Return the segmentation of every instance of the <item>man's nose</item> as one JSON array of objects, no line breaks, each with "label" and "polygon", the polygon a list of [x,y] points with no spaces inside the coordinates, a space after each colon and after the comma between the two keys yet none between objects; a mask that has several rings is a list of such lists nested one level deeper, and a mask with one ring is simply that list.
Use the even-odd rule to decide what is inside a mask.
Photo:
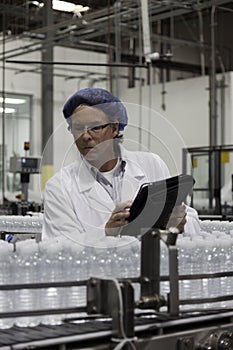
[{"label": "man's nose", "polygon": [[85,128],[84,127],[83,132],[80,136],[84,139],[88,139],[88,140],[92,138],[90,133],[89,132],[87,128]]}]

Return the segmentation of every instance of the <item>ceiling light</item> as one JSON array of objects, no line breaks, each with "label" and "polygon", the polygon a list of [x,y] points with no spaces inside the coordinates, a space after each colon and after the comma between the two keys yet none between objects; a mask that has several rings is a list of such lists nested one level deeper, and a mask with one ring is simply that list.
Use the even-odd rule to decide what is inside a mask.
[{"label": "ceiling light", "polygon": [[84,12],[89,10],[89,8],[88,6],[76,5],[75,3],[64,1],[57,0],[53,0],[53,9],[56,10],[66,12],[74,12],[72,13],[80,12]]},{"label": "ceiling light", "polygon": [[81,11],[81,12],[85,12],[89,10],[91,8],[87,6],[83,6],[82,10]]},{"label": "ceiling light", "polygon": [[[5,108],[4,110],[6,114],[9,113],[7,114],[11,113],[14,113],[15,111],[15,109],[13,108]],[[3,108],[1,106],[0,108],[0,112],[2,113],[3,112]]]},{"label": "ceiling light", "polygon": [[[25,99],[15,98],[5,98],[5,103],[8,104],[22,104],[26,102]],[[0,97],[0,103],[4,102],[3,101],[3,97]]]},{"label": "ceiling light", "polygon": [[32,1],[31,3],[35,6],[40,7],[38,8],[42,8],[44,5],[44,4],[42,1],[41,3],[38,1]]}]

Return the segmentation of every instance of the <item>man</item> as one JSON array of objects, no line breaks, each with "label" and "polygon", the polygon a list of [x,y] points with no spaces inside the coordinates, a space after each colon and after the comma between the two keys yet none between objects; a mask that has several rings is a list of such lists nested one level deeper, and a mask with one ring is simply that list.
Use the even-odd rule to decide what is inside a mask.
[{"label": "man", "polygon": [[[122,227],[128,224],[127,219],[129,217],[131,204],[141,184],[148,182],[161,180],[170,177],[169,171],[166,165],[159,156],[148,152],[129,152],[121,146],[122,132],[128,122],[126,109],[119,99],[106,90],[98,88],[87,88],[77,92],[68,99],[63,109],[64,116],[67,121],[78,150],[78,158],[76,162],[62,169],[47,182],[45,194],[45,207],[43,231],[43,238],[63,235],[80,243],[90,245],[99,244],[99,240],[106,241],[106,237],[119,235]],[[186,223],[193,232],[198,225],[198,218],[195,210],[184,205],[175,207],[167,225],[177,227],[179,231],[183,232]]]}]

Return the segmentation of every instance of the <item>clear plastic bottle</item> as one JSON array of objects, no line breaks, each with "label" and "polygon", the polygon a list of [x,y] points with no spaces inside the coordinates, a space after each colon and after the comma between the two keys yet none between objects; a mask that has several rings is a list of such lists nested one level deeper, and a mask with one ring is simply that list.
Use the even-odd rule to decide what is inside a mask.
[{"label": "clear plastic bottle", "polygon": [[8,233],[12,233],[14,230],[12,216],[6,216],[6,221],[5,219],[6,225],[6,230]]},{"label": "clear plastic bottle", "polygon": [[[202,241],[203,249],[202,261],[203,267],[202,272],[205,273],[215,273],[220,271],[219,249],[217,241],[218,240],[213,237]],[[220,279],[218,278],[207,278],[202,280],[203,292],[203,297],[206,298],[216,297],[220,295]],[[209,302],[211,303],[205,303],[204,307],[207,308],[220,307],[219,303],[215,303]]]},{"label": "clear plastic bottle", "polygon": [[23,216],[19,215],[15,215],[13,218],[14,231],[16,232],[23,233],[24,231],[24,227]]},{"label": "clear plastic bottle", "polygon": [[88,261],[89,269],[89,277],[106,278],[119,278],[122,274],[121,263],[123,259],[122,254],[119,254],[119,248],[117,245],[117,240],[113,237],[108,237],[105,242],[101,242],[94,247],[86,248],[89,252],[89,257]]},{"label": "clear plastic bottle", "polygon": [[32,226],[31,217],[29,216],[25,216],[22,218],[22,222],[23,230],[25,233],[31,232],[29,233],[33,232],[32,230]]},{"label": "clear plastic bottle", "polygon": [[[222,236],[218,241],[219,251],[219,272],[228,272],[232,271],[232,245],[233,241],[231,237],[227,235],[224,236],[226,237]],[[233,285],[232,283],[233,277],[221,277],[220,280],[220,295],[224,296],[225,295],[232,295]],[[224,307],[231,306],[232,306],[233,301],[222,301],[221,303],[221,307],[226,308]]]},{"label": "clear plastic bottle", "polygon": [[109,249],[106,247],[101,247],[96,246],[96,247],[92,249],[92,258],[90,266],[91,271],[90,271],[92,276],[94,277],[103,278],[107,278],[111,277],[111,258],[109,254]]},{"label": "clear plastic bottle", "polygon": [[[203,269],[203,266],[206,265],[205,243],[205,240],[201,234],[200,236],[196,236],[192,237],[192,240],[194,244],[195,245],[193,249],[190,253],[192,256],[193,265],[192,268],[192,273],[195,274],[200,274],[205,273],[208,271]],[[208,279],[196,279],[192,281],[192,288],[194,289],[193,293],[193,297],[201,298],[206,297],[207,294],[208,296]],[[201,309],[205,307],[205,304],[199,304],[191,306],[195,309],[196,308]]]},{"label": "clear plastic bottle", "polygon": [[[137,240],[131,240],[126,237],[122,237],[118,242],[115,247],[110,249],[110,255],[112,270],[112,276],[116,278],[136,278],[140,276],[141,260],[141,243]],[[132,285],[134,289],[134,299],[139,301],[140,295],[140,283],[133,283]]]},{"label": "clear plastic bottle", "polygon": [[[86,248],[83,246],[73,242],[70,245],[70,250],[72,258],[70,268],[70,276],[69,281],[82,281],[87,280],[88,276],[88,257]],[[68,296],[69,302],[69,306],[72,307],[86,306],[86,286],[73,286],[68,289]]]},{"label": "clear plastic bottle", "polygon": [[[71,269],[73,260],[72,257],[70,246],[70,241],[65,237],[61,236],[56,239],[57,251],[57,257],[58,261],[56,263],[56,273],[55,280],[59,282],[68,281],[72,280],[72,276]],[[65,287],[59,287],[58,290],[60,306],[61,308],[65,308],[68,306],[69,294],[69,288]]]},{"label": "clear plastic bottle", "polygon": [[108,261],[108,265],[107,270],[106,272],[109,278],[118,278],[120,275],[120,269],[118,263],[118,256],[119,258],[118,252],[118,248],[116,242],[116,238],[114,237],[107,237],[107,244],[106,248],[107,252],[106,253],[108,257],[107,259]]},{"label": "clear plastic bottle", "polygon": [[210,232],[212,231],[212,221],[210,220],[202,220],[204,221],[200,221],[201,231]]},{"label": "clear plastic bottle", "polygon": [[[178,258],[179,264],[179,275],[193,275],[194,273],[198,273],[197,269],[195,266],[196,258],[199,258],[194,255],[195,249],[196,249],[196,245],[194,241],[180,240],[178,248],[179,250]],[[192,299],[200,297],[200,290],[198,286],[199,283],[198,280],[185,279],[180,281],[179,285],[179,289],[180,299]],[[194,308],[197,306],[191,305],[185,306],[182,308]]]},{"label": "clear plastic bottle", "polygon": [[42,220],[40,216],[33,215],[30,219],[31,223],[30,222],[32,232],[37,233],[41,233],[42,231]]},{"label": "clear plastic bottle", "polygon": [[[226,261],[225,270],[228,271],[232,272],[233,270],[232,266],[233,256],[233,239],[229,234],[228,239],[228,245]],[[233,277],[228,277],[226,281],[226,295],[231,294],[232,294],[233,288]],[[233,300],[232,300],[225,302],[225,304],[228,307],[232,308],[233,306]]]},{"label": "clear plastic bottle", "polygon": [[[141,254],[140,249],[141,245],[139,241],[131,238],[132,237],[121,237],[121,240],[114,237],[107,237],[107,247],[105,255],[105,259],[106,263],[105,271],[106,277],[111,278],[132,278],[140,276],[140,264]],[[140,298],[140,283],[132,283],[134,291],[134,299],[137,300]]]},{"label": "clear plastic bottle", "polygon": [[[141,262],[141,245],[139,241],[136,241],[132,243],[131,248],[131,255],[132,257],[131,262],[131,266],[130,277],[138,277],[140,276]],[[134,291],[134,296],[135,300],[139,300],[140,296],[140,285],[139,283],[135,283],[134,285],[133,283]]]},{"label": "clear plastic bottle", "polygon": [[[168,277],[169,276],[169,272],[168,253],[168,248],[163,240],[160,240],[160,275]],[[170,291],[169,281],[164,281],[160,283],[160,294],[166,297],[167,299],[167,296]]]},{"label": "clear plastic bottle", "polygon": [[[61,249],[61,243],[53,239],[39,242],[39,254],[40,262],[39,266],[40,274],[40,282],[54,282],[61,281],[61,275],[64,271],[61,271],[61,261],[59,257]],[[40,305],[41,309],[58,309],[63,306],[61,293],[61,288],[54,287],[50,287],[41,289],[41,293],[40,297],[41,303]],[[58,314],[49,314],[41,318],[41,323],[46,324],[54,325],[62,323],[62,315]]]},{"label": "clear plastic bottle", "polygon": [[[10,244],[4,241],[0,241],[0,263],[1,267],[0,282],[1,285],[7,285],[15,282],[12,280],[12,257],[13,245]],[[7,291],[0,290],[0,312],[6,312],[13,311],[13,300],[14,292],[5,290]],[[8,328],[12,327],[14,323],[14,319],[12,318],[0,318],[0,329]]]},{"label": "clear plastic bottle", "polygon": [[134,244],[138,244],[138,242],[133,239],[132,240],[128,237],[127,236],[123,236],[118,242],[116,248],[117,246],[117,260],[115,265],[116,277],[121,278],[127,278],[131,277],[135,273],[133,263],[134,265],[134,252],[132,248]]},{"label": "clear plastic bottle", "polygon": [[[37,274],[38,272],[37,266],[38,264],[38,248],[37,243],[33,240],[28,240],[24,241],[20,241],[16,243],[16,256],[15,261],[14,272],[15,282],[19,284],[22,283],[30,284],[31,283],[37,282],[38,278]],[[19,311],[38,310],[40,305],[39,306],[38,289],[19,289],[15,291],[14,302],[14,310]],[[26,316],[24,317],[20,317],[15,319],[15,324],[21,327],[35,326],[39,324],[39,320],[37,316]]]},{"label": "clear plastic bottle", "polygon": [[7,215],[3,215],[1,216],[0,217],[0,231],[4,232],[8,232],[8,217]]}]

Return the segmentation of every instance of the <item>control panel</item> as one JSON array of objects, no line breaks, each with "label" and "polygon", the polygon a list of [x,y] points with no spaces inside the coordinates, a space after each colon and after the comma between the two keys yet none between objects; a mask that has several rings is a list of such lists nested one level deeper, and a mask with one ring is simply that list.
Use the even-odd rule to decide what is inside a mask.
[{"label": "control panel", "polygon": [[40,173],[40,166],[41,158],[35,157],[11,157],[10,160],[10,167],[9,171],[14,173],[29,174],[33,174]]}]

